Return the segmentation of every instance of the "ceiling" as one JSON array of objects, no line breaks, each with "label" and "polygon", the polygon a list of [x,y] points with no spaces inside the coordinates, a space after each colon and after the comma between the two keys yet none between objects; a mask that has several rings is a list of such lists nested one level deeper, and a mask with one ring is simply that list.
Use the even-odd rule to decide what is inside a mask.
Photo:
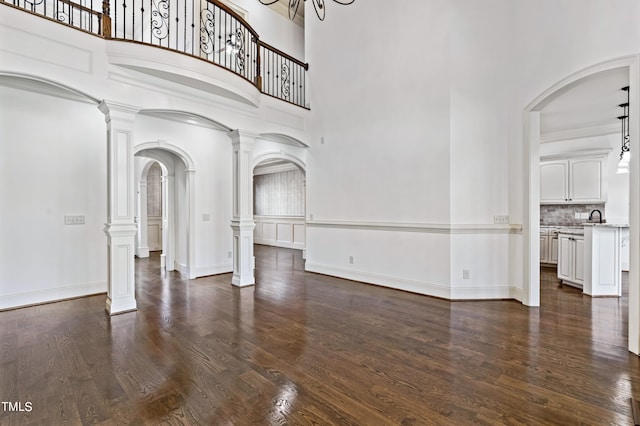
[{"label": "ceiling", "polygon": [[627,92],[620,89],[629,84],[628,68],[621,68],[604,72],[583,80],[573,87],[546,105],[541,111],[541,143],[611,134],[620,131],[621,122],[616,118],[622,114],[622,109],[618,105],[627,101]]},{"label": "ceiling", "polygon": [[[286,18],[289,19],[289,1],[285,0],[281,0],[269,6],[270,8]],[[305,1],[300,0],[298,10],[295,18],[293,22],[300,26],[304,28],[304,24],[305,14],[304,12],[305,8]]]}]

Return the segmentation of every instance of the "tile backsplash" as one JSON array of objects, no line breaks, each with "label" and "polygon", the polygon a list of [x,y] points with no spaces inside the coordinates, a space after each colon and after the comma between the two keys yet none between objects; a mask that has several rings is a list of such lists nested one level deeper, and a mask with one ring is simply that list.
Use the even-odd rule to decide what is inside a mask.
[{"label": "tile backsplash", "polygon": [[[603,219],[606,219],[605,208],[605,204],[572,204],[568,205],[540,205],[540,225],[557,225],[566,226],[579,225],[588,221],[587,219],[575,219],[575,213],[585,213],[589,214],[593,209],[601,210]],[[594,219],[598,217],[596,213]]]}]

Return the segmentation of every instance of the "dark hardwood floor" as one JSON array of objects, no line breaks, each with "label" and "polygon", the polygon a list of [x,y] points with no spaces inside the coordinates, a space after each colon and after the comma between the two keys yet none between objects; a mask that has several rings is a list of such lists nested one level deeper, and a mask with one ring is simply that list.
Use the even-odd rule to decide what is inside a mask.
[{"label": "dark hardwood floor", "polygon": [[354,425],[501,424],[532,425],[552,424],[631,425],[630,396],[640,394],[640,359],[627,351],[627,297],[591,299],[570,287],[559,287],[553,271],[542,268],[542,308],[532,310],[514,301],[450,302],[304,272],[299,251],[256,246],[258,286],[241,289],[231,287],[229,274],[188,281],[175,273],[160,274],[158,255],[136,262],[138,311],[110,317],[104,311],[105,295],[9,311],[0,313],[0,397],[2,401],[32,405],[31,412],[0,411],[1,425],[124,424],[262,425]]}]

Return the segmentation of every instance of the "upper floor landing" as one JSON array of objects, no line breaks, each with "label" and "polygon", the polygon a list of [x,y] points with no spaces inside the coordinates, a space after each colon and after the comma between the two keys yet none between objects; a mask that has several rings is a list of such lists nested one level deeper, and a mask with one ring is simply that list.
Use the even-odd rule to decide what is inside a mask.
[{"label": "upper floor landing", "polygon": [[263,41],[257,31],[233,8],[217,0],[0,0],[0,4],[44,18],[106,41],[106,52],[109,63],[206,91],[236,101],[256,106],[263,94],[308,110],[307,81],[308,64]]}]

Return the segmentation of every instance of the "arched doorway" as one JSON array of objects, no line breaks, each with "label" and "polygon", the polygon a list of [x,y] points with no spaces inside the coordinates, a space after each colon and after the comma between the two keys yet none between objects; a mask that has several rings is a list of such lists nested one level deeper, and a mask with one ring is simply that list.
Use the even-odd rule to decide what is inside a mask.
[{"label": "arched doorway", "polygon": [[[531,306],[540,306],[540,273],[539,269],[540,257],[539,241],[540,219],[540,174],[539,170],[540,158],[540,111],[552,101],[582,82],[604,72],[622,68],[628,70],[630,85],[630,118],[631,152],[640,152],[640,143],[638,136],[640,131],[638,86],[640,82],[640,62],[638,56],[634,55],[600,63],[580,71],[562,80],[542,93],[524,109],[524,148],[525,164],[528,170],[525,174],[524,199],[525,204],[524,237],[524,279],[523,304]],[[640,238],[637,234],[640,227],[640,163],[637,157],[632,154],[630,166],[629,197],[630,252],[629,273],[629,351],[640,354],[640,282],[639,278],[640,260]]]},{"label": "arched doorway", "polygon": [[142,214],[149,202],[148,186],[141,189],[140,182],[146,182],[143,176],[147,177],[154,164],[158,164],[162,172],[161,189],[161,237],[161,267],[169,272],[175,270],[190,278],[195,278],[195,269],[194,264],[195,254],[193,228],[195,221],[193,217],[194,191],[194,176],[195,172],[191,158],[180,149],[165,142],[160,141],[141,144],[135,147],[138,169],[138,198],[137,203],[139,207],[138,226],[138,240],[142,248],[141,252],[144,256],[144,246],[149,240],[149,227],[148,214]]}]

